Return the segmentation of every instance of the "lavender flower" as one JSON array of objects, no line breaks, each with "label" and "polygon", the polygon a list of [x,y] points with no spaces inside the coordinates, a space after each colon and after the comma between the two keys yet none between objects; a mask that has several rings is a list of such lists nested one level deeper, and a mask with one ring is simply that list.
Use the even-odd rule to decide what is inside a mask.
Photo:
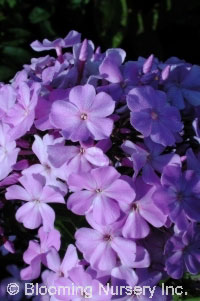
[{"label": "lavender flower", "polygon": [[199,101],[200,93],[200,87],[199,83],[200,71],[200,67],[196,65],[191,66],[193,67],[188,67],[187,64],[182,64],[184,65],[177,66],[171,71],[168,79],[165,84],[165,89],[168,95],[170,102],[179,109],[184,109],[187,103],[188,103],[193,106],[199,106],[200,104],[200,99]]},{"label": "lavender flower", "polygon": [[167,272],[172,278],[176,279],[180,279],[186,271],[194,275],[199,273],[200,269],[200,260],[199,262],[200,254],[200,246],[199,229],[199,225],[195,224],[196,223],[191,223],[188,227],[186,231],[182,232],[176,233],[168,240],[165,247],[166,265]]},{"label": "lavender flower", "polygon": [[62,53],[62,48],[66,48],[71,47],[76,44],[79,43],[81,35],[76,31],[72,30],[74,31],[70,31],[67,36],[63,39],[60,38],[53,41],[52,42],[47,39],[44,39],[42,43],[38,41],[33,41],[35,42],[31,43],[31,47],[36,51],[41,51],[55,49],[58,56]]},{"label": "lavender flower", "polygon": [[83,86],[78,86],[74,88],[70,91],[69,98],[69,102],[62,101],[58,101],[53,104],[51,113],[50,118],[52,125],[58,128],[63,130],[63,134],[65,138],[74,141],[86,141],[90,136],[96,140],[100,140],[109,137],[112,131],[113,125],[113,121],[109,118],[105,118],[113,113],[115,105],[113,101],[110,96],[102,92],[96,95],[94,87],[90,85],[85,85]]},{"label": "lavender flower", "polygon": [[148,222],[155,227],[162,227],[165,223],[167,218],[160,209],[156,207],[152,200],[152,196],[155,191],[156,187],[145,184],[141,178],[137,178],[134,184],[136,194],[135,199],[131,204],[124,204],[123,208],[127,215],[126,214],[125,222],[122,229],[122,233],[124,237],[136,239],[147,237],[150,232],[150,228]]},{"label": "lavender flower", "polygon": [[11,129],[7,124],[0,122],[0,166],[1,164],[0,173],[0,180],[2,180],[7,177],[9,173],[13,170],[12,166],[16,163],[18,155],[18,154],[20,150],[19,148],[16,148],[16,142],[12,139],[11,134]]},{"label": "lavender flower", "polygon": [[127,98],[127,102],[128,106],[131,111],[131,123],[133,127],[144,135],[144,137],[150,137],[154,142],[164,145],[162,146],[172,145],[176,142],[175,134],[181,131],[182,125],[179,111],[174,107],[171,106],[167,103],[166,94],[161,91],[157,91],[149,86],[144,87],[135,88],[130,91]]},{"label": "lavender flower", "polygon": [[29,241],[29,245],[27,250],[24,252],[23,257],[25,263],[29,265],[29,266],[21,270],[20,275],[21,273],[21,278],[24,280],[30,280],[38,278],[40,274],[41,266],[42,261],[44,263],[42,264],[47,264],[47,258],[46,258],[49,251],[54,250],[59,250],[61,245],[60,234],[56,229],[52,229],[51,231],[47,232],[45,232],[43,227],[41,227],[38,232],[38,235],[40,240],[40,244],[36,241]]},{"label": "lavender flower", "polygon": [[16,218],[18,221],[23,223],[26,228],[33,229],[38,228],[42,223],[46,231],[53,229],[55,214],[53,210],[47,203],[65,203],[63,196],[58,191],[55,187],[46,185],[45,178],[39,175],[23,175],[18,181],[25,187],[23,188],[18,185],[14,185],[7,188],[6,197],[9,200],[17,199],[22,200],[27,202],[18,209],[16,213]]},{"label": "lavender flower", "polygon": [[97,223],[104,224],[111,224],[119,218],[120,214],[120,207],[124,204],[129,204],[134,199],[135,193],[128,183],[120,179],[120,175],[113,167],[107,166],[109,167],[96,168],[91,171],[91,173],[73,174],[69,177],[68,183],[70,188],[74,193],[69,197],[67,205],[69,209],[75,213],[80,215],[85,214],[90,211],[92,211],[94,219]]},{"label": "lavender flower", "polygon": [[180,230],[186,230],[188,224],[188,220],[193,221],[200,221],[200,198],[199,194],[200,190],[200,179],[195,172],[191,170],[187,170],[182,173],[181,171],[181,167],[177,166],[166,166],[161,177],[161,182],[162,186],[155,191],[153,198],[155,203],[164,213],[168,214],[172,222],[174,222]]},{"label": "lavender flower", "polygon": [[85,228],[81,228],[77,231],[75,235],[76,241],[76,245],[83,254],[85,259],[90,263],[91,267],[97,270],[104,271],[110,271],[116,266],[118,257],[122,265],[130,267],[136,267],[140,268],[144,267],[148,267],[150,263],[150,259],[147,251],[142,247],[137,245],[133,240],[129,239],[123,238],[121,232],[122,221],[116,222],[112,224],[107,226],[103,226],[96,224],[92,217],[88,216],[88,221],[94,229]]}]

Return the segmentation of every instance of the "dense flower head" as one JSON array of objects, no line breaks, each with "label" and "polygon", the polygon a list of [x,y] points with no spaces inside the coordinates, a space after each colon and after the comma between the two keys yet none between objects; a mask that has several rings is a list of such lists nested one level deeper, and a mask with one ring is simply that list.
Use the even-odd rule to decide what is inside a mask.
[{"label": "dense flower head", "polygon": [[[135,61],[126,60],[126,52],[120,48],[110,48],[104,52],[90,40],[81,38],[81,34],[73,30],[64,37],[51,41],[45,39],[41,42],[35,41],[30,45],[36,52],[54,50],[53,54],[31,59],[31,63],[25,65],[8,84],[0,83],[0,250],[3,256],[10,256],[14,253],[23,260],[18,268],[6,268],[21,286],[24,282],[34,280],[40,283],[38,287],[57,288],[62,285],[71,287],[90,286],[92,291],[91,299],[96,301],[119,300],[123,301],[140,300],[171,301],[173,296],[162,294],[161,283],[177,284],[176,279],[200,273],[200,238],[199,234],[200,206],[200,67],[174,57],[162,62],[151,53],[147,58],[140,57]],[[33,297],[33,301],[82,301],[88,298],[88,291],[78,290],[76,296],[60,294]],[[134,287],[149,285],[151,289],[144,295],[134,293]],[[125,285],[129,286],[130,294],[126,296],[126,290],[120,296],[112,290]],[[9,278],[4,278],[0,297],[9,301],[4,292]],[[100,297],[98,289],[100,285],[104,293]],[[19,300],[29,300],[20,295]],[[4,270],[7,261],[2,260]],[[107,285],[113,285],[112,289]]]}]

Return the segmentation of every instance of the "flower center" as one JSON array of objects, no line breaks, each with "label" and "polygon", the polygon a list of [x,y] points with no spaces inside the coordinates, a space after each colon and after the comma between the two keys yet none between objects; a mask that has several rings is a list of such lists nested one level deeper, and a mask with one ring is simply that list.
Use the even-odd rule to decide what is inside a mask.
[{"label": "flower center", "polygon": [[24,115],[25,117],[28,116],[29,113],[29,109],[27,107],[24,111]]},{"label": "flower center", "polygon": [[122,89],[126,88],[127,84],[127,83],[128,82],[124,81],[120,83]]},{"label": "flower center", "polygon": [[97,193],[101,193],[102,191],[103,190],[99,188],[95,190]]},{"label": "flower center", "polygon": [[59,271],[58,274],[60,277],[64,277],[64,273],[61,271]]},{"label": "flower center", "polygon": [[134,202],[131,206],[131,210],[135,211],[136,210],[138,209],[138,206],[136,202]]},{"label": "flower center", "polygon": [[80,117],[81,117],[82,120],[86,120],[88,117],[86,113],[82,113]]},{"label": "flower center", "polygon": [[152,111],[151,114],[151,118],[154,120],[158,119],[158,114],[156,112]]},{"label": "flower center", "polygon": [[80,153],[83,154],[85,153],[85,149],[81,147],[80,148]]},{"label": "flower center", "polygon": [[105,240],[103,241],[111,241],[112,239],[111,235],[109,234],[105,234],[103,239]]},{"label": "flower center", "polygon": [[44,167],[45,169],[48,173],[51,172],[51,168],[48,164],[44,164]]},{"label": "flower center", "polygon": [[181,202],[183,200],[184,196],[182,192],[178,192],[176,196],[177,200]]}]

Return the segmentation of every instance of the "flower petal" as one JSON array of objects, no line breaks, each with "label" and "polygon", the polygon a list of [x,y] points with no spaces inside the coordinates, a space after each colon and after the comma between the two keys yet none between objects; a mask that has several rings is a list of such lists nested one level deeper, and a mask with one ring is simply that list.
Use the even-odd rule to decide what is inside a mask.
[{"label": "flower petal", "polygon": [[22,222],[26,228],[30,229],[34,229],[39,227],[41,225],[42,221],[40,213],[38,204],[35,202],[30,202],[26,203],[19,208],[16,213],[16,218],[18,222]]},{"label": "flower petal", "polygon": [[55,214],[54,210],[48,205],[44,203],[40,203],[39,206],[39,211],[41,215],[44,229],[44,231],[49,231],[53,229],[54,228]]},{"label": "flower petal", "polygon": [[7,191],[5,195],[7,200],[15,199],[20,200],[29,201],[33,199],[31,197],[25,189],[18,185],[13,185],[9,187],[8,186]]}]

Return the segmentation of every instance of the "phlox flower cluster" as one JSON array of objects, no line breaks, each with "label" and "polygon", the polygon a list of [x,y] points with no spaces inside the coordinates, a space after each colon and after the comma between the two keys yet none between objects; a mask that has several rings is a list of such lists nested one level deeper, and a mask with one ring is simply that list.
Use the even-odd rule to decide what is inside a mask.
[{"label": "phlox flower cluster", "polygon": [[[125,285],[132,287],[142,285],[157,286],[152,300],[171,301],[173,296],[162,295],[160,282],[181,279],[185,273],[195,275],[200,272],[200,236],[199,232],[200,212],[200,132],[199,128],[200,108],[200,67],[173,57],[162,63],[152,55],[147,58],[140,57],[135,61],[127,61],[125,50],[118,48],[112,48],[102,52],[100,47],[95,47],[92,41],[85,39],[81,41],[81,34],[72,30],[64,39],[36,41],[30,45],[36,52],[50,51],[51,54],[32,59],[29,65],[25,65],[8,84],[0,83],[0,221],[1,251],[4,257],[8,252],[18,254],[24,262],[20,267],[12,266],[19,282],[37,280],[48,287],[53,286],[91,286],[93,290],[92,301],[121,300],[151,300],[151,295],[123,294],[119,296],[110,292],[99,294],[97,287],[109,284],[114,286]],[[24,250],[18,250],[18,236],[10,231],[5,212],[11,207],[15,209],[15,218],[21,230],[30,234]],[[39,299],[36,295],[33,300],[65,301],[84,301],[88,296],[80,291],[76,296],[63,294],[48,295]],[[68,234],[59,227],[63,220],[70,220],[75,225],[71,243],[66,243]],[[7,301],[3,289],[0,294]]]}]

